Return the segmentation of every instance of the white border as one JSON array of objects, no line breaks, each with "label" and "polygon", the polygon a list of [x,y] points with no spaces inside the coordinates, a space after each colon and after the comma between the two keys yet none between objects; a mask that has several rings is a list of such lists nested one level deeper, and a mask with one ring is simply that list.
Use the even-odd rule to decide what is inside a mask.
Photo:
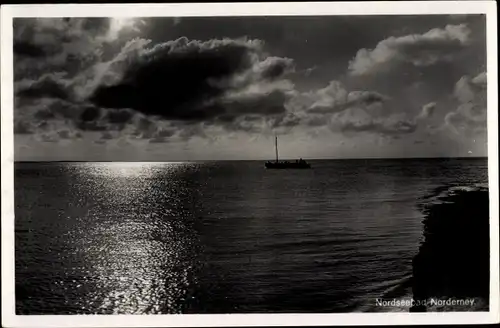
[{"label": "white border", "polygon": [[[2,5],[1,14],[1,165],[2,223],[2,327],[141,327],[168,326],[178,327],[199,326],[266,326],[359,325],[474,324],[499,322],[499,231],[498,144],[498,98],[496,12],[496,3],[492,1],[453,1],[379,2],[286,3],[256,3],[116,4]],[[392,313],[332,314],[238,314],[216,315],[142,315],[28,316],[15,315],[14,285],[14,233],[13,174],[13,70],[12,17],[99,17],[206,16],[232,16],[331,15],[462,14],[483,14],[487,14],[488,141],[489,169],[491,261],[490,298],[490,312],[456,313]]]}]

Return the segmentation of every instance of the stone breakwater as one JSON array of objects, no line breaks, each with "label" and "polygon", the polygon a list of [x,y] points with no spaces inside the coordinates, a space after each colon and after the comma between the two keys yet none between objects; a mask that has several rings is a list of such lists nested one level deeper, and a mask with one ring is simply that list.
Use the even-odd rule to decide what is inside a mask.
[{"label": "stone breakwater", "polygon": [[[412,281],[413,299],[423,301],[418,303],[427,305],[412,306],[411,311],[417,312],[424,311],[487,311],[489,296],[489,258],[490,254],[489,231],[489,195],[488,188],[483,186],[469,187],[460,187],[456,186],[438,189],[432,196],[426,198],[422,204],[424,231],[424,238],[418,253],[413,260],[413,276]],[[451,299],[460,299],[473,298],[477,300],[473,306],[456,308],[443,302],[444,306],[429,306],[425,300],[434,299]]]}]

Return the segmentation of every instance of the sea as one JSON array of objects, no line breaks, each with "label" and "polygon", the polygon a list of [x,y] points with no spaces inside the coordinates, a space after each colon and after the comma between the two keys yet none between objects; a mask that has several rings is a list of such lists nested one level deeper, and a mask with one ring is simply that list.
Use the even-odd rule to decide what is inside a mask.
[{"label": "sea", "polygon": [[434,190],[448,186],[456,188],[487,184],[487,158],[459,159],[322,160],[311,161],[312,170],[265,170],[263,161],[139,162],[15,162],[15,293],[17,314],[106,314],[229,313],[322,313],[392,311],[409,311],[401,308],[377,308],[375,299],[389,295],[396,297],[411,297],[412,260],[419,250],[423,237],[423,215],[420,208]]}]

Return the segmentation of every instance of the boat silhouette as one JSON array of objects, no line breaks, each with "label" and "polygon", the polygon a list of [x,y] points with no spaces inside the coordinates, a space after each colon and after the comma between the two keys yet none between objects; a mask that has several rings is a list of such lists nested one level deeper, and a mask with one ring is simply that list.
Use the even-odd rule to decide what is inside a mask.
[{"label": "boat silhouette", "polygon": [[268,169],[307,169],[311,168],[311,165],[301,158],[300,159],[295,161],[296,162],[286,161],[279,161],[278,150],[278,146],[277,135],[275,138],[275,146],[276,158],[274,162],[272,161],[267,161],[264,166]]}]

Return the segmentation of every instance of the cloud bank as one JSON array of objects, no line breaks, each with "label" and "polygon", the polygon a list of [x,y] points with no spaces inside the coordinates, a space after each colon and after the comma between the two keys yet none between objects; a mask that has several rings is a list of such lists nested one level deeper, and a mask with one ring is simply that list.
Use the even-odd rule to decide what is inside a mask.
[{"label": "cloud bank", "polygon": [[397,65],[401,63],[409,63],[415,66],[428,66],[433,65],[441,61],[451,61],[456,53],[468,45],[471,31],[464,23],[460,25],[448,25],[442,29],[439,28],[433,29],[423,34],[414,34],[397,37],[390,37],[379,42],[374,49],[360,49],[353,60],[349,64],[349,70],[352,75],[361,75],[372,74],[382,70],[390,69],[392,65]]},{"label": "cloud bank", "polygon": [[[486,72],[465,75],[456,82],[449,102],[428,97],[415,97],[410,104],[398,80],[383,81],[390,87],[380,88],[375,84],[354,84],[354,78],[368,81],[368,76],[387,77],[382,73],[401,70],[409,65],[417,70],[456,61],[464,49],[471,48],[472,31],[466,23],[377,39],[374,48],[358,48],[347,57],[342,73],[328,77],[320,65],[304,67],[293,58],[274,53],[264,39],[245,37],[231,38],[227,37],[202,39],[180,37],[170,40],[148,39],[141,34],[148,21],[140,19],[77,18],[17,19],[14,24],[15,82],[15,134],[50,143],[87,139],[99,145],[117,140],[155,145],[201,138],[211,142],[232,134],[261,135],[304,133],[311,134],[326,132],[331,136],[376,136],[395,140],[403,136],[422,138],[427,126],[441,126],[441,130],[461,135],[483,133],[486,128]],[[313,77],[325,74],[321,86]]]}]

